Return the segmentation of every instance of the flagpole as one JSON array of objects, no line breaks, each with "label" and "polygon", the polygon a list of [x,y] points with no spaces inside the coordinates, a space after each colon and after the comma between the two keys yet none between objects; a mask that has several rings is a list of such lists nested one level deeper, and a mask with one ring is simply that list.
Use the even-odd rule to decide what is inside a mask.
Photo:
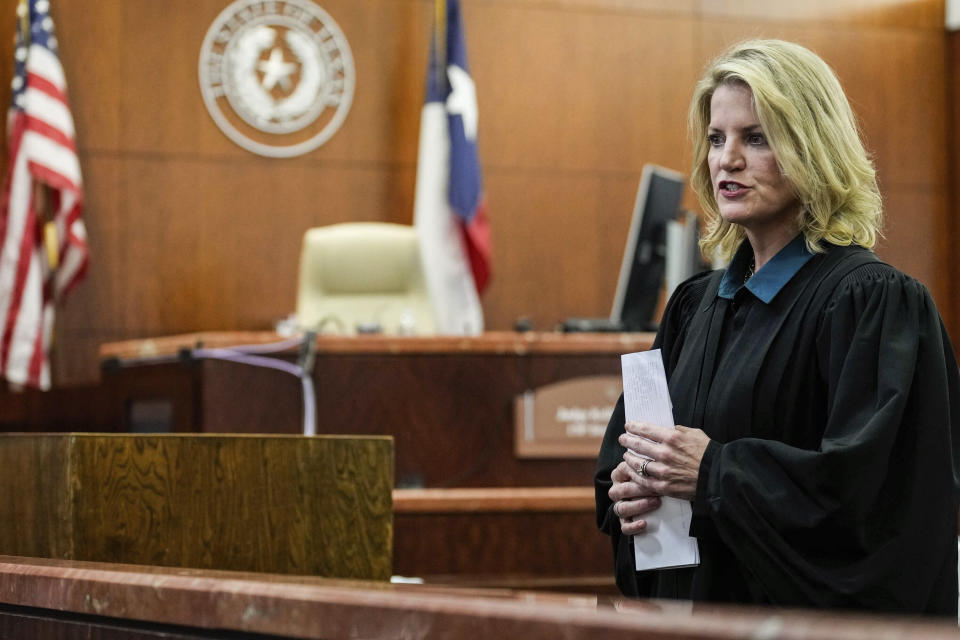
[{"label": "flagpole", "polygon": [[[33,204],[39,223],[42,227],[47,263],[51,271],[56,270],[59,264],[59,247],[57,229],[53,219],[53,213],[46,185],[39,181],[35,181],[33,192]],[[32,35],[30,31],[31,16],[28,0],[19,0],[17,8],[18,24],[20,31],[20,45],[29,51]]]},{"label": "flagpole", "polygon": [[425,103],[422,111],[414,209],[414,223],[418,232],[426,283],[435,312],[437,333],[456,335],[480,334],[483,330],[483,313],[478,296],[488,274],[489,232],[479,227],[487,225],[479,163],[476,152],[476,100],[466,58],[466,50],[457,0],[434,0],[434,19]]},{"label": "flagpole", "polygon": [[447,53],[447,0],[435,0],[434,5],[434,53],[437,63],[435,68],[437,87],[446,87]]}]

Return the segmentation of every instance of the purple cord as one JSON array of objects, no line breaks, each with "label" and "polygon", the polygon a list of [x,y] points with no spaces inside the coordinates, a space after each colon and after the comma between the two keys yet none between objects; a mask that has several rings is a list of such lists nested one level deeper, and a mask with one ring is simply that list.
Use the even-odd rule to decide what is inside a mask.
[{"label": "purple cord", "polygon": [[[195,358],[216,359],[278,370],[300,378],[303,392],[303,434],[309,436],[315,435],[315,400],[314,389],[311,373],[300,366],[280,359],[264,357],[254,354],[282,352],[303,345],[305,341],[314,337],[310,332],[306,334],[278,342],[252,345],[242,345],[226,348],[197,348],[190,351],[190,355]],[[128,366],[138,364],[156,364],[178,362],[181,356],[164,355],[125,359],[120,361],[120,366]]]}]

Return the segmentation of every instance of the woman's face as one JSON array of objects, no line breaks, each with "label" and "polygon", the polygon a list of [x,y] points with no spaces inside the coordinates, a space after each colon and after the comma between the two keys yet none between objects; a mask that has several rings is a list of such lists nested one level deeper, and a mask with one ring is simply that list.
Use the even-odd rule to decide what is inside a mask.
[{"label": "woman's face", "polygon": [[712,97],[708,133],[709,150],[707,158],[715,197],[721,217],[728,222],[743,226],[751,235],[761,235],[768,232],[782,233],[787,226],[795,231],[800,203],[787,179],[782,175],[774,154],[761,127],[754,106],[751,88],[741,83],[728,83],[718,86]]}]

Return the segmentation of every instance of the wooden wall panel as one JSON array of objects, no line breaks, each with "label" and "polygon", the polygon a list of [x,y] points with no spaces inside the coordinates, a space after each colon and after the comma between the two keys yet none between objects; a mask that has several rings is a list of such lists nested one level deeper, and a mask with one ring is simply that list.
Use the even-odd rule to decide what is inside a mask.
[{"label": "wooden wall panel", "polygon": [[124,232],[131,224],[134,213],[120,206],[120,195],[124,162],[116,156],[81,154],[80,161],[85,173],[85,207],[91,213],[85,220],[92,257],[89,262],[87,279],[67,297],[63,315],[70,318],[72,328],[85,332],[103,330],[115,331],[120,328],[126,289],[126,270],[119,267],[125,262],[126,256]]},{"label": "wooden wall panel", "polygon": [[294,309],[300,245],[303,233],[309,227],[353,220],[409,222],[409,217],[394,217],[404,204],[413,201],[414,168],[389,169],[372,164],[327,167],[309,163],[238,160],[230,163],[190,158],[173,164],[155,156],[127,161],[123,183],[123,207],[139,222],[126,225],[122,234],[127,281],[122,325],[150,335],[214,328],[229,329],[235,327],[267,328]]},{"label": "wooden wall panel", "polygon": [[[947,219],[948,223],[941,232],[945,238],[941,241],[953,248],[960,235],[960,223],[956,212],[960,211],[960,181],[954,178],[960,170],[960,114],[958,110],[960,106],[960,32],[954,31],[947,35],[947,66],[946,87],[948,98],[948,135],[945,140],[949,148],[948,163],[949,187],[946,192],[948,214]],[[949,279],[950,310],[955,318],[960,319],[960,264],[960,260],[951,255],[951,259],[946,265],[942,265],[943,279]],[[958,322],[952,325],[954,345],[960,340],[960,336],[956,335]],[[942,302],[941,308],[945,306]]]},{"label": "wooden wall panel", "polygon": [[[221,134],[204,108],[200,92],[197,71],[199,53],[206,30],[226,3],[214,1],[189,2],[175,0],[159,3],[142,0],[124,0],[121,29],[123,34],[121,50],[135,55],[120,55],[121,67],[119,71],[122,147],[127,153],[164,154],[180,154],[191,158],[201,155],[241,156],[240,150]],[[164,161],[178,163],[186,159],[162,155]]]},{"label": "wooden wall panel", "polygon": [[591,173],[603,171],[636,172],[637,176],[646,162],[655,161],[675,166],[682,163],[687,145],[683,135],[686,110],[698,66],[690,50],[675,47],[677,42],[690,41],[694,36],[693,24],[689,20],[613,12],[563,11],[517,3],[512,6],[473,4],[465,14],[474,44],[471,59],[478,90],[480,114],[480,149],[486,164],[501,170],[578,171]]},{"label": "wooden wall panel", "polygon": [[613,299],[633,203],[639,180],[632,172],[575,174],[560,184],[555,177],[527,171],[496,171],[485,176],[490,195],[488,207],[498,212],[494,249],[494,263],[501,272],[525,274],[523,278],[498,278],[492,281],[485,305],[487,316],[501,316],[511,323],[519,317],[529,318],[538,330],[548,330],[568,316],[608,315]]},{"label": "wooden wall panel", "polygon": [[[875,154],[890,221],[880,255],[926,282],[951,321],[950,217],[955,205],[947,202],[947,76],[947,41],[942,28],[943,0],[816,0],[800,3],[723,0],[462,0],[470,59],[480,107],[479,141],[494,241],[494,279],[483,301],[488,329],[508,329],[523,314],[545,329],[567,316],[608,314],[640,171],[647,161],[690,171],[685,117],[692,86],[706,62],[728,43],[749,36],[786,37],[813,47],[836,68],[862,121],[865,137]],[[54,374],[59,385],[97,378],[96,347],[100,342],[195,330],[266,328],[293,309],[299,238],[308,226],[351,220],[411,221],[420,114],[432,16],[431,0],[320,0],[348,37],[356,63],[357,87],[352,109],[340,131],[318,150],[297,158],[271,161],[241,150],[219,131],[203,107],[197,80],[197,58],[206,29],[230,0],[107,0],[54,0],[54,10],[76,121],[87,190],[87,221],[92,251],[90,276],[59,314]],[[11,25],[15,0],[0,0],[0,26]],[[0,48],[0,73],[10,74],[10,57]],[[689,193],[684,205],[697,208]]]},{"label": "wooden wall panel", "polygon": [[701,10],[702,0],[674,0],[670,1],[658,0],[523,0],[519,3],[515,0],[489,0],[489,4],[497,3],[504,4],[514,4],[529,7],[547,8],[551,10],[587,10],[594,11],[601,10],[610,12],[629,13],[643,13],[647,15],[677,15],[692,17]]},{"label": "wooden wall panel", "polygon": [[[955,259],[956,253],[949,244],[946,230],[949,226],[947,196],[943,189],[920,186],[916,187],[893,187],[885,189],[885,209],[888,213],[886,223],[885,237],[878,243],[877,253],[884,260],[902,269],[927,285],[945,318],[956,318],[950,307],[951,291],[948,270],[943,267]],[[952,333],[954,345],[960,346],[960,335],[954,329]]]},{"label": "wooden wall panel", "polygon": [[699,7],[704,17],[708,19],[721,17],[748,20],[800,21],[827,24],[845,24],[863,28],[901,28],[941,30],[943,26],[944,1],[916,0],[892,1],[880,0],[808,0],[804,2],[771,2],[764,0],[699,0]]},{"label": "wooden wall panel", "polygon": [[[123,141],[121,101],[124,91],[122,68],[126,59],[133,58],[144,68],[160,66],[155,64],[144,64],[146,59],[133,50],[126,51],[125,46],[130,34],[125,31],[122,19],[124,2],[101,2],[94,8],[88,3],[73,1],[59,2],[53,1],[51,10],[60,47],[79,147],[83,150],[116,151],[128,148]],[[7,27],[6,18],[13,13],[4,12],[0,17],[0,26]],[[92,172],[82,163],[88,181]],[[163,60],[163,56],[151,59]]]}]

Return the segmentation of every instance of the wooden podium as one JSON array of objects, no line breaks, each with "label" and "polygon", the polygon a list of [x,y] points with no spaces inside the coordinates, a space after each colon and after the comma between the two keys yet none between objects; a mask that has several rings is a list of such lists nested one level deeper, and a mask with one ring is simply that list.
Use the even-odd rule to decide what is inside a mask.
[{"label": "wooden podium", "polygon": [[49,434],[0,434],[0,554],[90,561],[385,580],[391,576],[393,451],[390,437]]}]

